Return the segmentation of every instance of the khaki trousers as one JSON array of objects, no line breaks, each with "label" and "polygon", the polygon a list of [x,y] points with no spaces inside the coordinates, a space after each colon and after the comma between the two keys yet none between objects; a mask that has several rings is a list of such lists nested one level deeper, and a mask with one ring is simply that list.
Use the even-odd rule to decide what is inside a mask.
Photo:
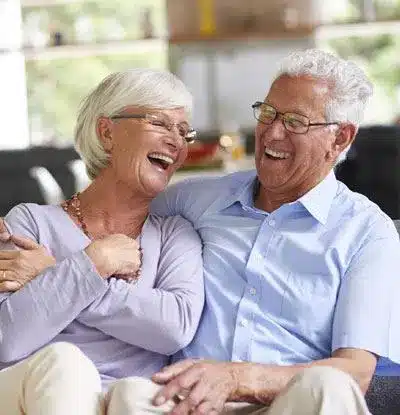
[{"label": "khaki trousers", "polygon": [[[76,347],[67,343],[55,343],[41,350],[25,360],[0,372],[0,415],[112,415],[167,414],[174,406],[174,402],[168,402],[160,407],[154,407],[151,403],[153,397],[160,387],[145,378],[126,378],[112,384],[105,398],[101,390],[100,376],[93,363]],[[269,408],[245,404],[227,404],[223,414],[233,415],[258,414],[278,415],[365,415],[369,414],[364,398],[356,382],[348,375],[336,369],[325,367],[315,367],[306,370],[293,378],[285,390],[277,397]]]},{"label": "khaki trousers", "polygon": [[90,360],[74,345],[67,343],[55,343],[44,348],[25,360],[0,372],[0,415],[102,415],[102,395],[100,377],[98,372]]},{"label": "khaki trousers", "polygon": [[[256,415],[340,415],[366,415],[370,414],[363,395],[354,379],[349,375],[337,369],[322,366],[307,369],[293,378],[286,388],[274,401],[270,407],[228,402],[223,413],[227,415],[245,415],[249,414]],[[161,407],[154,407],[151,403],[153,397],[160,387],[148,380],[139,378],[126,378],[112,385],[108,393],[109,406],[110,414],[130,415],[161,414],[166,414],[173,408],[174,403],[168,402]]]}]

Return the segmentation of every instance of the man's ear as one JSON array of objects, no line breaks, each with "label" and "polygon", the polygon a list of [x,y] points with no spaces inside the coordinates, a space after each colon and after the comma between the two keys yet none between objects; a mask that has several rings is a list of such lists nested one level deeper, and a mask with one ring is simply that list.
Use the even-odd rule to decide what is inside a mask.
[{"label": "man's ear", "polygon": [[98,137],[100,140],[103,146],[104,150],[108,153],[110,153],[113,147],[113,122],[108,117],[104,117],[102,116],[98,119],[96,129]]},{"label": "man's ear", "polygon": [[358,128],[354,124],[348,123],[340,124],[338,129],[335,132],[335,138],[334,143],[335,149],[339,154],[347,148],[352,144],[355,138]]}]

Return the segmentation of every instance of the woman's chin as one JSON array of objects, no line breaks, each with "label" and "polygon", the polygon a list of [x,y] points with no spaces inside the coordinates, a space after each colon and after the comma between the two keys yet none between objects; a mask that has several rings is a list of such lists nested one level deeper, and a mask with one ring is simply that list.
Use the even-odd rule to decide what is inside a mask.
[{"label": "woman's chin", "polygon": [[159,193],[163,192],[167,187],[169,182],[169,179],[165,178],[166,179],[162,179],[158,177],[159,178],[153,178],[142,184],[146,185],[144,187],[147,194],[152,197],[156,197]]}]

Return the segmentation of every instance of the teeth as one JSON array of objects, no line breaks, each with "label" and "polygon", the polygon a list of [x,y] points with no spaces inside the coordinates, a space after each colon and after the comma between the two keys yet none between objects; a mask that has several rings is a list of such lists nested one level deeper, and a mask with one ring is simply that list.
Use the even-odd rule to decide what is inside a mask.
[{"label": "teeth", "polygon": [[174,160],[170,157],[160,153],[151,153],[149,156],[149,157],[161,160],[169,164],[173,164],[174,162]]},{"label": "teeth", "polygon": [[273,157],[282,159],[286,159],[290,157],[290,153],[284,152],[275,151],[270,149],[265,148],[265,154],[269,155]]}]

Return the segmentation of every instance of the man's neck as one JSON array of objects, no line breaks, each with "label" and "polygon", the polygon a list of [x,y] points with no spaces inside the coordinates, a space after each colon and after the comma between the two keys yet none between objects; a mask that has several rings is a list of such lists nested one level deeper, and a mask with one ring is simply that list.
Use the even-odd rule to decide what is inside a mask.
[{"label": "man's neck", "polygon": [[307,183],[291,188],[286,187],[282,188],[271,189],[265,188],[259,180],[258,183],[258,187],[254,197],[254,203],[255,207],[266,212],[271,213],[285,204],[295,202],[307,193],[325,179],[326,175],[311,182]]}]

